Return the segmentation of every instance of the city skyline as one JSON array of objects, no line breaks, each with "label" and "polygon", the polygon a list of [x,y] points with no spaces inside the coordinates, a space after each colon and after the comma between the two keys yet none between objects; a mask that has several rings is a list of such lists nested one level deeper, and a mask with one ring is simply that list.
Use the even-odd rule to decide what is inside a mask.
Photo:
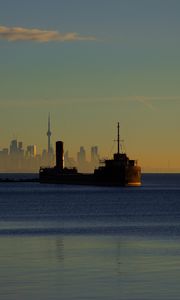
[{"label": "city skyline", "polygon": [[[38,150],[38,146],[34,144],[33,145],[29,145],[24,146],[23,142],[16,139],[10,141],[9,147],[4,148],[0,149],[0,173],[9,172],[32,172],[38,173],[41,167],[54,167],[56,163],[56,154],[54,149],[51,144],[50,152],[48,151],[49,147],[43,149],[41,153]],[[87,152],[84,146],[80,146],[75,158],[71,156],[70,157],[68,149],[65,149],[64,154],[64,167],[71,168],[75,167],[81,172],[93,172],[95,168],[97,168],[100,164],[100,158],[98,150],[98,146],[91,146],[89,153],[90,155],[87,156]]]},{"label": "city skyline", "polygon": [[1,66],[0,75],[1,82],[0,101],[0,130],[1,134],[0,148],[5,148],[9,141],[13,139],[23,139],[25,144],[37,144],[41,150],[47,145],[47,123],[47,116],[50,111],[53,120],[52,129],[52,145],[57,140],[63,140],[71,156],[75,157],[80,145],[90,149],[91,145],[98,145],[103,157],[108,155],[116,133],[116,122],[120,122],[122,139],[124,139],[128,156],[137,159],[144,170],[172,170],[180,171],[180,141],[177,134],[180,129],[179,115],[180,103],[180,90],[179,86],[180,70],[179,65],[180,61],[179,16],[180,2],[176,0],[160,0],[156,1],[132,0],[113,1],[106,0],[102,1],[62,0],[15,1],[7,0],[2,2],[0,14],[0,62]]},{"label": "city skyline", "polygon": [[[40,167],[45,166],[55,166],[55,145],[57,140],[52,144],[49,138],[54,133],[51,131],[50,120],[50,113],[48,114],[47,127],[48,131],[44,134],[47,136],[46,146],[42,149],[36,144],[24,144],[23,140],[14,139],[10,140],[9,146],[3,147],[0,146],[0,172],[12,171],[14,172],[18,171],[22,172],[27,171],[32,171],[38,173]],[[65,144],[64,155],[64,159],[65,167],[71,168],[75,167],[81,172],[92,172],[102,163],[104,159],[112,159],[113,154],[117,152],[117,141],[114,135],[114,139],[112,141],[112,145],[110,145],[109,152],[105,154],[99,153],[99,149],[98,145],[92,145],[88,147],[84,147],[81,142],[81,144],[76,152],[72,153],[72,148],[68,149]],[[154,166],[142,166],[142,172],[146,173],[150,172],[171,172],[178,173],[180,168],[176,167],[174,168],[170,165],[170,161],[167,161],[167,165],[163,166],[160,169],[158,166],[152,167]],[[124,140],[120,138],[120,153],[126,153],[126,147],[124,143]],[[21,163],[18,159],[22,159]],[[13,164],[11,168],[12,162]]]},{"label": "city skyline", "polygon": [[[10,141],[9,147],[0,148],[0,172],[33,172],[38,173],[40,169],[45,166],[50,167],[54,167],[56,164],[56,149],[55,151],[56,145],[52,145],[51,140],[52,131],[51,130],[51,123],[50,114],[49,112],[47,123],[47,130],[46,134],[47,138],[47,147],[39,151],[37,144],[29,144],[24,147],[23,141],[18,141],[16,138]],[[80,146],[75,158],[71,156],[70,157],[68,149],[65,149],[63,161],[63,166],[70,168],[76,167],[80,172],[93,172],[95,168],[99,166],[100,162],[100,157],[98,151],[98,146],[91,146],[89,157],[84,147],[85,146]]]}]

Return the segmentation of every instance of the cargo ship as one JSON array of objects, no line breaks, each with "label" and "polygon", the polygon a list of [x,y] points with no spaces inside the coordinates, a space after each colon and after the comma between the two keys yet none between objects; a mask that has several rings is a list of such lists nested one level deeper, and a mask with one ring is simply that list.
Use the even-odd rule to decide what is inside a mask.
[{"label": "cargo ship", "polygon": [[78,172],[77,168],[68,168],[64,167],[64,158],[63,141],[56,141],[56,165],[51,168],[40,168],[39,175],[39,179],[40,183],[50,183],[78,185],[83,185],[106,186],[141,186],[141,167],[138,165],[136,160],[129,159],[127,155],[120,150],[120,142],[119,125],[118,121],[117,130],[117,152],[114,154],[112,159],[108,159],[104,160],[102,165],[95,169],[93,173],[82,173]]}]

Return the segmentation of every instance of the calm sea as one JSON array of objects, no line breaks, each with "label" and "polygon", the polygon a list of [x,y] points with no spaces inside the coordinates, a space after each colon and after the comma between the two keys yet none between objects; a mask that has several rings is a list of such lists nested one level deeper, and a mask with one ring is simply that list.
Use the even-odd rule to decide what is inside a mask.
[{"label": "calm sea", "polygon": [[180,299],[180,174],[143,174],[143,187],[133,188],[118,188],[53,185],[34,183],[0,183],[0,300],[30,300],[40,299],[44,300],[67,299],[88,300],[92,299],[113,300],[157,300],[161,299],[168,300]]}]

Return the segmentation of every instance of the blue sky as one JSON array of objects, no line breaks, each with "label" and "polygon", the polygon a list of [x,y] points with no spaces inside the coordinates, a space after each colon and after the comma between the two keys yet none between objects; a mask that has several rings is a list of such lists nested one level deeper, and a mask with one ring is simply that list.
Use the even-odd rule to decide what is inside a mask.
[{"label": "blue sky", "polygon": [[[0,102],[0,123],[1,133],[0,148],[5,147],[14,136],[25,143],[36,143],[40,152],[46,145],[46,131],[48,111],[52,117],[53,142],[58,139],[63,139],[67,148],[74,156],[80,145],[84,145],[88,149],[91,145],[98,144],[102,155],[108,153],[115,135],[116,121],[120,122],[122,135],[124,139],[128,154],[132,157],[138,158],[142,166],[147,169],[151,167],[166,168],[167,164],[174,168],[180,168],[180,143],[178,137],[180,126],[179,116],[180,102],[180,40],[179,35],[180,21],[179,17],[180,5],[179,0],[110,0],[98,0],[94,1],[78,0],[33,0],[29,1],[23,0],[0,0]],[[33,33],[32,29],[38,30],[38,37]],[[21,37],[17,29],[21,27]]]}]

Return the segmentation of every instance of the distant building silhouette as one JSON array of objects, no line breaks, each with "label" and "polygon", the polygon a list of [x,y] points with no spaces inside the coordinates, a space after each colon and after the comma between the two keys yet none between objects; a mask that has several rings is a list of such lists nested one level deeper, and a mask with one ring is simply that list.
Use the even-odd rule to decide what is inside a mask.
[{"label": "distant building silhouette", "polygon": [[17,140],[12,140],[10,144],[10,154],[17,154],[18,152]]},{"label": "distant building silhouette", "polygon": [[77,163],[80,164],[84,164],[86,160],[86,154],[85,150],[83,146],[82,147],[81,145],[80,150],[77,154]]},{"label": "distant building silhouette", "polygon": [[83,146],[82,147],[81,145],[80,150],[77,154],[77,167],[80,172],[89,172],[90,168],[90,164],[86,159],[86,152]]},{"label": "distant building silhouette", "polygon": [[92,146],[91,149],[91,162],[92,164],[96,164],[98,161],[99,163],[99,161],[98,146]]},{"label": "distant building silhouette", "polygon": [[67,150],[64,155],[64,163],[65,167],[70,168],[72,168],[76,166],[76,162],[73,157],[71,157],[70,158],[69,153]]},{"label": "distant building silhouette", "polygon": [[30,158],[35,158],[37,153],[37,149],[36,145],[28,145],[27,148],[26,152],[26,156]]},{"label": "distant building silhouette", "polygon": [[23,147],[23,143],[22,142],[18,142],[18,150],[21,151],[22,151]]},{"label": "distant building silhouette", "polygon": [[48,146],[47,151],[50,156],[51,152],[51,135],[52,135],[50,127],[50,114],[49,112],[48,119],[48,129],[47,133],[48,141]]}]

